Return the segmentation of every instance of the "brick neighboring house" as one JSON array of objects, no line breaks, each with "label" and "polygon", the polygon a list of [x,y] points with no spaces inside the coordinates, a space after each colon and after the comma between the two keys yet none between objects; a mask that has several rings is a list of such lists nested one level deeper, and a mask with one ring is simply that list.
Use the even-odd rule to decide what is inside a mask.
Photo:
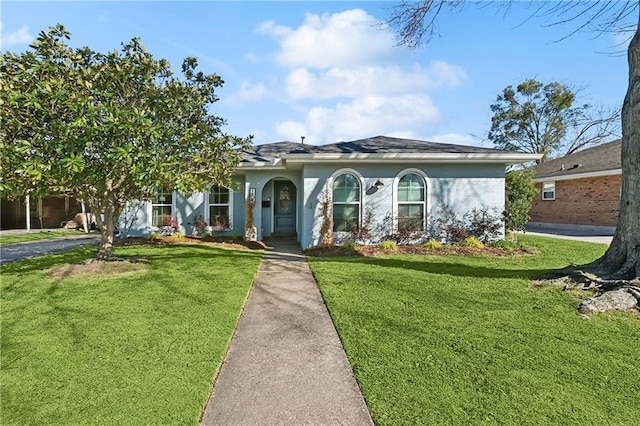
[{"label": "brick neighboring house", "polygon": [[596,227],[611,233],[616,226],[619,210],[621,187],[621,140],[616,140],[537,165],[535,169],[534,181],[538,192],[532,203],[530,212],[531,220],[529,224],[533,226],[551,224],[555,226],[569,225],[581,227]]}]

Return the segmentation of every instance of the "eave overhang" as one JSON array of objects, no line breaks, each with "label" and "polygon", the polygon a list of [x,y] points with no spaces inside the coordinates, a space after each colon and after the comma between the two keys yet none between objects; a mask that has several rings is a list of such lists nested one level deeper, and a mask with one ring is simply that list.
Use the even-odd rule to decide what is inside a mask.
[{"label": "eave overhang", "polygon": [[516,164],[526,162],[534,161],[541,158],[541,154],[505,153],[395,153],[351,153],[347,154],[341,153],[319,153],[315,154],[304,154],[286,155],[283,157],[289,163],[332,163],[337,162],[341,163],[350,162],[364,163],[397,162],[434,162],[439,163],[443,162],[452,163],[495,163]]},{"label": "eave overhang", "polygon": [[457,164],[466,163],[499,163],[510,165],[534,161],[540,159],[542,154],[510,153],[315,153],[311,154],[285,154],[281,158],[259,161],[248,161],[240,163],[237,168],[243,170],[251,169],[270,170],[287,170],[287,165],[298,166],[303,164],[350,163],[362,164],[383,163],[396,163],[401,162],[414,163],[453,163]]}]

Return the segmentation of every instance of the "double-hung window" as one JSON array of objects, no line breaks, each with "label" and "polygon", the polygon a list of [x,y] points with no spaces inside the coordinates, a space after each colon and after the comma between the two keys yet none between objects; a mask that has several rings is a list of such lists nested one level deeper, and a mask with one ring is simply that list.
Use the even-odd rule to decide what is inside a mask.
[{"label": "double-hung window", "polygon": [[151,198],[151,215],[152,221],[151,225],[154,227],[171,226],[173,199],[173,192],[165,189],[161,189]]},{"label": "double-hung window", "polygon": [[397,193],[398,221],[398,231],[424,231],[425,207],[425,182],[422,177],[414,173],[410,173],[403,176],[398,183]]},{"label": "double-hung window", "polygon": [[555,182],[544,182],[542,185],[542,200],[555,200]]},{"label": "double-hung window", "polygon": [[360,183],[357,177],[350,173],[345,173],[336,177],[333,182],[332,201],[333,199],[333,232],[348,232],[358,228],[360,221],[360,203],[361,199],[360,190]]},{"label": "double-hung window", "polygon": [[218,228],[231,229],[232,227],[231,203],[232,197],[231,191],[227,188],[216,185],[211,187],[209,194],[209,225]]}]

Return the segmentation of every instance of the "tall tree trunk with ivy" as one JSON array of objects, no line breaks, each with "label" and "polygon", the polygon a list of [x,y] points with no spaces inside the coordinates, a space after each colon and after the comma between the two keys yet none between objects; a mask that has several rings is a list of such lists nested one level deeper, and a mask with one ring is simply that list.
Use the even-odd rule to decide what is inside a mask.
[{"label": "tall tree trunk with ivy", "polygon": [[603,257],[597,261],[596,265],[602,274],[611,278],[636,278],[640,276],[640,111],[640,18],[638,27],[628,49],[629,83],[622,110],[622,130],[623,134],[621,154],[622,158],[622,185],[619,216],[616,230],[612,243]]}]

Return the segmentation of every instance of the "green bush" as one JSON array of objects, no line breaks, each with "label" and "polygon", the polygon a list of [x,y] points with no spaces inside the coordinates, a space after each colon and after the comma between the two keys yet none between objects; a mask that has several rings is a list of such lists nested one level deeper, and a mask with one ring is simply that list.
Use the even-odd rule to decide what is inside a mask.
[{"label": "green bush", "polygon": [[351,240],[347,240],[342,244],[342,248],[345,250],[350,251],[355,251],[356,249],[356,244]]},{"label": "green bush", "polygon": [[476,248],[483,248],[484,244],[478,240],[478,238],[474,236],[469,236],[459,243],[461,247]]},{"label": "green bush", "polygon": [[173,240],[177,241],[181,241],[184,240],[184,236],[181,234],[177,232],[174,232],[171,236],[170,238]]},{"label": "green bush", "polygon": [[387,252],[395,251],[397,246],[395,242],[386,240],[388,241],[383,241],[380,245],[380,249]]},{"label": "green bush", "polygon": [[429,240],[424,243],[423,242],[423,247],[428,248],[426,249],[436,250],[442,247],[442,243],[436,240]]},{"label": "green bush", "polygon": [[160,234],[153,232],[155,233],[151,233],[148,237],[148,239],[153,241],[154,240],[160,240],[161,238]]},{"label": "green bush", "polygon": [[507,240],[498,240],[490,243],[490,246],[506,250],[512,250],[517,249],[519,245],[516,242]]}]

